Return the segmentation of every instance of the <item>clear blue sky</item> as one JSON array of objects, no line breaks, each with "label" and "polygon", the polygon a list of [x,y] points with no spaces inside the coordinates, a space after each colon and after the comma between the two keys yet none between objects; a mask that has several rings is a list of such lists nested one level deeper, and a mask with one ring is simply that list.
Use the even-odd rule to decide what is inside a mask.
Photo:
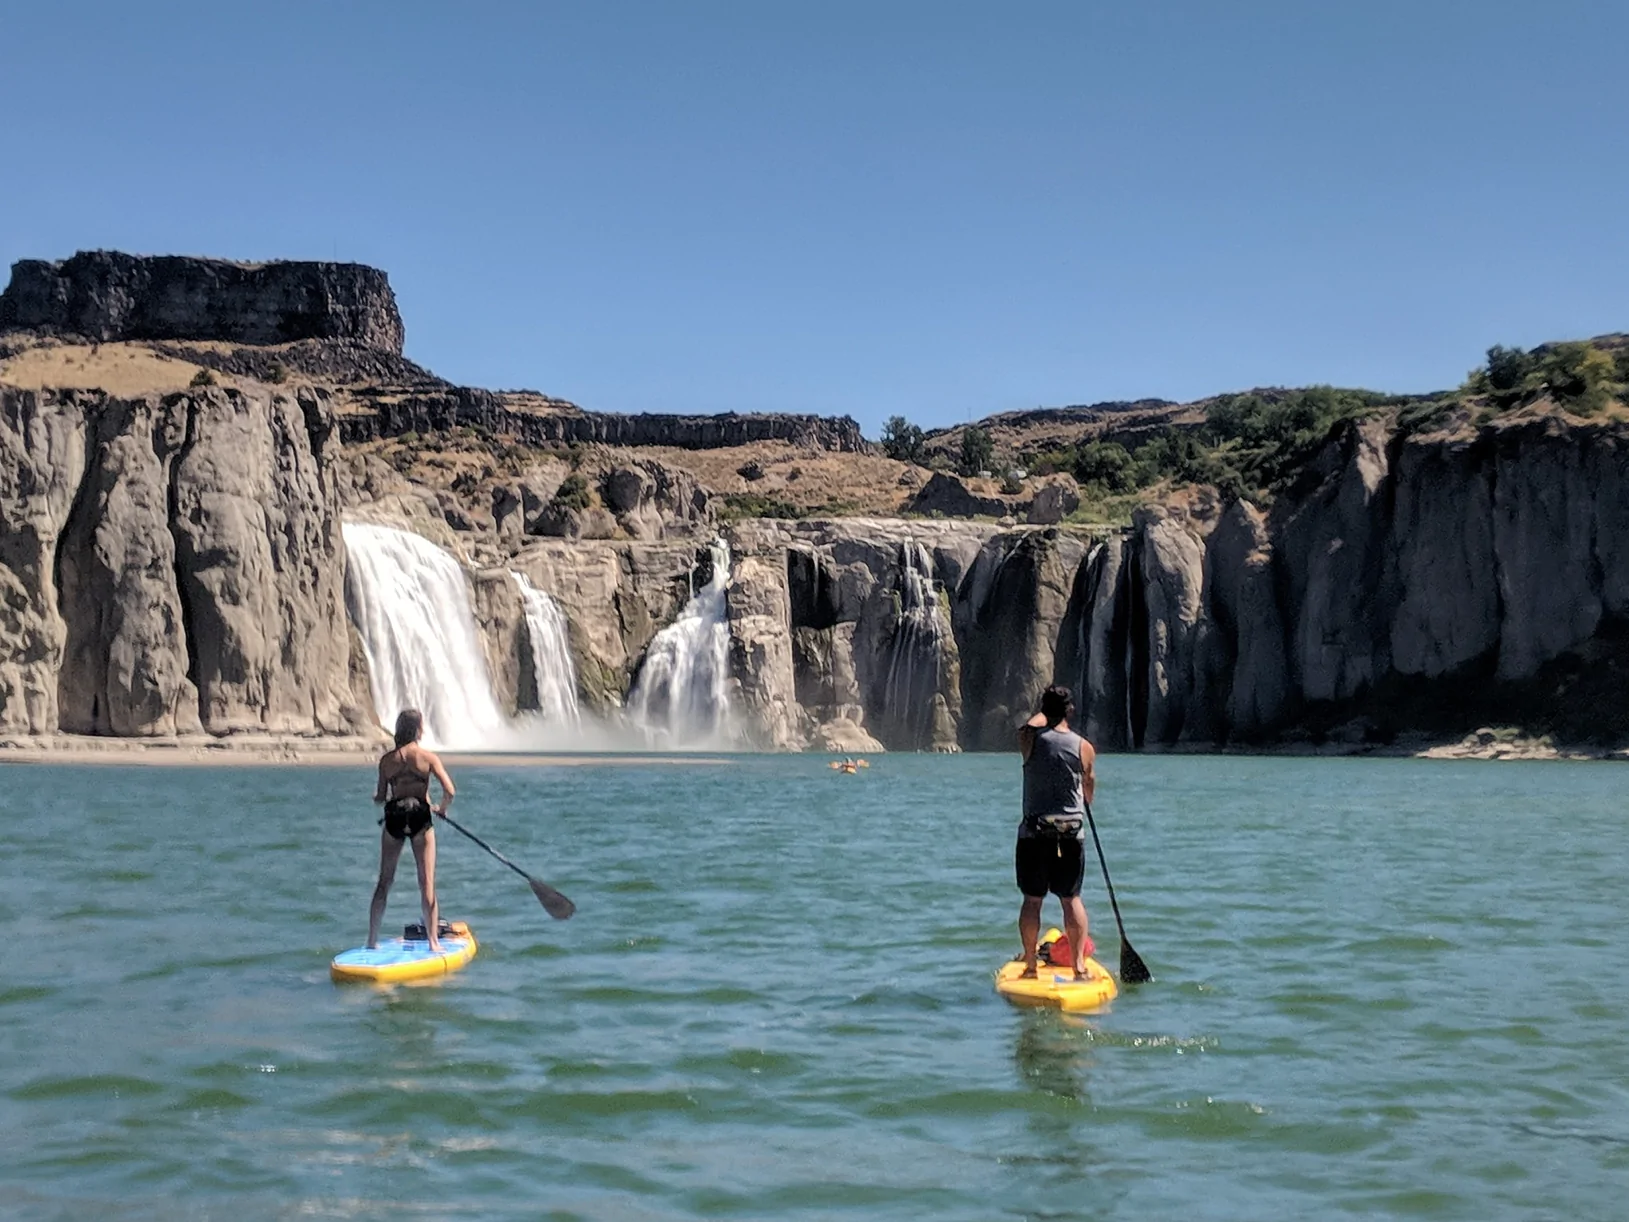
[{"label": "clear blue sky", "polygon": [[602,410],[806,410],[855,414],[871,433],[893,412],[930,426],[1013,408],[1317,382],[1414,391],[1456,384],[1487,347],[1629,329],[1629,100],[1624,87],[1629,5],[1601,1],[1070,0],[1064,3],[862,2],[89,4],[0,0],[0,259],[65,256],[80,248],[363,261],[387,269],[401,301],[410,356],[455,381],[497,388],[528,386]]}]

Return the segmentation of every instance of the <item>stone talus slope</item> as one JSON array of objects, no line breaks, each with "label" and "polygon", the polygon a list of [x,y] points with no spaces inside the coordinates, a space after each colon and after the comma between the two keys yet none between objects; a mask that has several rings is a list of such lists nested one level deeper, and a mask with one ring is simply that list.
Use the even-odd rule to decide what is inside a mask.
[{"label": "stone talus slope", "polygon": [[248,729],[334,733],[359,729],[369,721],[350,688],[351,643],[342,607],[343,565],[337,499],[321,463],[328,428],[315,398],[212,388],[187,394],[119,400],[94,392],[0,391],[0,468],[11,485],[0,499],[0,576],[11,621],[0,645],[0,727],[11,733],[75,732],[141,736]]}]

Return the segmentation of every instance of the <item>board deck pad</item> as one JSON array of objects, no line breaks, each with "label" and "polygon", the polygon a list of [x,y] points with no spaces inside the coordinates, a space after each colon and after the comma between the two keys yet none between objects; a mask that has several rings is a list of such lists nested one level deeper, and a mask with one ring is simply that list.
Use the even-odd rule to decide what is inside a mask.
[{"label": "board deck pad", "polygon": [[427,940],[420,938],[382,938],[376,948],[354,948],[335,956],[331,963],[331,977],[337,981],[394,982],[439,976],[459,970],[475,957],[477,944],[473,933],[464,922],[450,922],[439,936],[443,950],[432,954]]}]

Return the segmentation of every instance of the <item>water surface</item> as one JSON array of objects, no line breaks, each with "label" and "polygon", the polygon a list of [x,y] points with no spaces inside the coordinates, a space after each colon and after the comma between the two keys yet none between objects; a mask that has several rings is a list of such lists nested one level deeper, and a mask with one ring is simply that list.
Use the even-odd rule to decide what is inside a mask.
[{"label": "water surface", "polygon": [[[1016,949],[1011,863],[1015,759],[881,756],[860,776],[832,774],[820,758],[741,757],[728,764],[459,769],[455,815],[579,903],[571,923],[551,923],[519,880],[451,831],[442,831],[442,910],[475,926],[483,951],[467,971],[435,985],[384,990],[331,985],[326,960],[362,938],[377,851],[370,769],[9,768],[11,837],[0,875],[13,919],[0,970],[0,1217],[24,1218],[980,1219],[1618,1218],[1629,1167],[1629,975],[1624,972],[1625,770],[1613,764],[1109,757],[1101,762],[1100,825],[1132,939],[1159,979],[1087,1019],[1014,1011],[991,992],[990,973]],[[1118,949],[1099,877],[1086,892],[1103,961]],[[410,863],[405,858],[388,924],[417,915]]]}]

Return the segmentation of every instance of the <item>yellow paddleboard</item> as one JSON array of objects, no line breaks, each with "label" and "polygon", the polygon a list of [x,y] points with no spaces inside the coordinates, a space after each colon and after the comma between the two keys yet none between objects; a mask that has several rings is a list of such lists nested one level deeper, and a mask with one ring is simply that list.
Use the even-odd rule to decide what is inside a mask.
[{"label": "yellow paddleboard", "polygon": [[465,922],[450,922],[439,940],[444,950],[431,954],[427,940],[399,938],[381,939],[378,947],[346,950],[331,961],[331,977],[338,982],[393,983],[443,975],[459,970],[476,956],[478,942]]},{"label": "yellow paddleboard", "polygon": [[1040,939],[1040,957],[1036,978],[1023,978],[1024,965],[1021,958],[1005,964],[997,972],[995,982],[997,992],[1014,1005],[1030,1007],[1049,1007],[1068,1012],[1079,1012],[1100,1009],[1117,996],[1118,986],[1112,975],[1094,958],[1087,957],[1085,976],[1077,981],[1072,967],[1052,965],[1048,961],[1048,953],[1052,943],[1061,936],[1060,931],[1051,928]]}]

